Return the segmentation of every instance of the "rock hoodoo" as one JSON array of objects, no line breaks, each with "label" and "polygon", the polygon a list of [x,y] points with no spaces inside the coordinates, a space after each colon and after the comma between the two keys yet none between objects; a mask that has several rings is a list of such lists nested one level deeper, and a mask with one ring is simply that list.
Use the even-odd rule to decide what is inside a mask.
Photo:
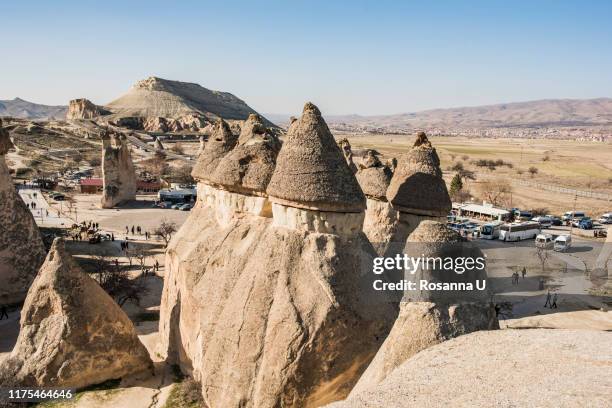
[{"label": "rock hoodoo", "polygon": [[15,189],[6,161],[5,156],[13,146],[8,133],[2,126],[2,122],[0,118],[0,283],[0,304],[9,304],[22,301],[25,297],[29,287],[45,257],[45,250],[40,233],[33,216]]},{"label": "rock hoodoo", "polygon": [[86,98],[82,98],[80,99],[74,99],[69,102],[68,110],[66,115],[66,119],[70,120],[77,119],[92,119],[101,116],[110,114],[110,112],[103,108],[94,104]]},{"label": "rock hoodoo", "polygon": [[[345,397],[378,348],[390,328],[396,313],[395,305],[377,301],[366,291],[361,292],[360,260],[364,257],[361,231],[365,198],[317,108],[307,103],[302,118],[293,125],[276,159],[276,167],[265,190],[272,167],[258,160],[272,156],[276,142],[255,131],[227,155],[221,155],[218,174],[194,172],[198,183],[198,202],[185,223],[168,247],[166,263],[168,269],[162,297],[160,328],[164,354],[201,382],[205,405],[212,407],[315,407]],[[212,137],[213,146],[226,139]],[[234,178],[237,174],[252,175],[248,177]],[[264,211],[272,202],[272,212]],[[209,151],[209,141],[202,156]],[[240,163],[247,156],[254,159]],[[227,181],[220,176],[228,174]]]},{"label": "rock hoodoo", "polygon": [[131,154],[127,139],[124,134],[119,134],[106,132],[102,135],[103,147],[102,162],[103,184],[103,193],[101,203],[102,208],[110,208],[127,201],[135,199],[137,187],[136,182],[136,172],[132,161]]},{"label": "rock hoodoo", "polygon": [[68,387],[81,388],[141,371],[153,369],[147,350],[141,343],[129,318],[106,292],[91,278],[82,272],[70,255],[65,252],[63,239],[56,239],[27,296],[21,314],[20,330],[17,342],[9,358],[14,365],[16,382],[22,386],[41,387]]},{"label": "rock hoodoo", "polygon": [[398,233],[394,239],[398,242],[403,242],[406,236],[416,228],[420,222],[425,219],[440,220],[444,219],[451,209],[451,201],[443,178],[438,155],[427,138],[424,132],[418,132],[414,146],[406,156],[400,159],[386,193],[387,199],[399,213]]},{"label": "rock hoodoo", "polygon": [[386,192],[393,174],[392,170],[387,164],[383,164],[373,150],[367,150],[363,157],[362,162],[356,176],[361,188],[367,199],[366,203],[367,207],[363,230],[366,235],[379,254],[382,255],[386,253],[388,245],[395,235],[399,219],[399,215],[397,210],[393,208],[386,198]]},{"label": "rock hoodoo", "polygon": [[230,151],[234,148],[237,142],[237,138],[232,132],[227,122],[221,119],[215,123],[213,131],[205,145],[201,154],[200,154],[192,172],[192,176],[197,180],[208,181],[216,169],[221,159]]},{"label": "rock hoodoo", "polygon": [[[499,325],[493,305],[487,302],[487,290],[477,290],[476,280],[487,281],[485,267],[478,267],[468,271],[436,265],[435,262],[427,267],[421,267],[413,274],[406,272],[405,280],[417,282],[417,290],[404,292],[399,315],[389,335],[352,392],[351,396],[379,383],[393,370],[413,355],[424,349],[453,337],[479,330],[499,329]],[[463,242],[460,236],[440,222],[424,220],[409,237],[404,253],[416,258],[448,259],[485,258],[480,249],[467,242]],[[431,283],[473,283],[473,290],[449,291],[418,290],[421,279]]]},{"label": "rock hoodoo", "polygon": [[350,143],[348,139],[344,138],[345,139],[341,139],[338,143],[343,153],[345,159],[349,167],[353,173],[356,173],[358,169],[353,160],[353,154],[352,149]]}]

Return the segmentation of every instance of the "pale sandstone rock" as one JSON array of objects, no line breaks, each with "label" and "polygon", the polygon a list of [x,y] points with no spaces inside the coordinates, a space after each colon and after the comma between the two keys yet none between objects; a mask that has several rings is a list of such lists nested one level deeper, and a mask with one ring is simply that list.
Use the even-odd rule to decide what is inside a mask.
[{"label": "pale sandstone rock", "polygon": [[65,118],[69,120],[74,119],[92,119],[101,116],[110,114],[110,112],[103,108],[94,104],[87,99],[83,98],[79,99],[76,99],[69,102],[68,110]]},{"label": "pale sandstone rock", "polygon": [[612,372],[611,364],[612,358],[612,333],[588,330],[528,329],[524,330],[508,330],[482,331],[457,337],[420,352],[401,365],[379,384],[355,395],[345,401],[329,405],[328,408],[405,408],[420,407],[427,408],[450,407],[540,407],[544,408],[609,407]]},{"label": "pale sandstone rock", "polygon": [[[326,195],[300,196],[300,203],[271,200],[264,194],[257,196],[221,190],[202,177],[198,189],[198,202],[187,221],[169,244],[166,257],[167,272],[162,299],[160,327],[163,354],[201,382],[205,403],[210,407],[316,407],[346,396],[386,336],[396,314],[396,306],[371,292],[371,273],[361,269],[373,255],[364,236],[360,232],[364,211],[327,211],[319,207],[333,207],[334,201],[321,202],[321,197],[346,197],[327,186]],[[328,168],[320,158],[315,158],[319,170],[351,175],[350,183],[358,185],[348,169]],[[331,135],[318,133],[306,143],[318,144],[317,137],[328,147]],[[337,146],[333,162],[346,166]],[[276,192],[285,189],[285,180],[277,179]],[[355,208],[358,199],[349,195],[346,200]],[[296,192],[302,179],[290,180]],[[319,132],[324,127],[314,124],[310,131]],[[323,154],[322,146],[314,147],[315,154]],[[292,154],[287,154],[283,160],[291,164]],[[316,174],[318,178],[327,179],[329,175]]]},{"label": "pale sandstone rock", "polygon": [[102,208],[111,208],[117,205],[136,198],[136,172],[132,161],[130,149],[126,138],[122,133],[121,135],[105,133],[102,138],[103,142],[102,168],[104,189],[101,201]]},{"label": "pale sandstone rock", "polygon": [[17,370],[14,374],[15,382],[23,386],[42,387],[68,387],[81,388],[153,368],[148,352],[140,342],[129,318],[106,292],[91,278],[82,272],[70,255],[65,252],[63,239],[56,239],[27,296],[22,310],[19,336],[9,359]]},{"label": "pale sandstone rock", "polygon": [[45,250],[39,230],[31,213],[14,187],[5,158],[6,153],[13,147],[7,131],[2,128],[2,123],[0,119],[0,283],[0,304],[9,304],[22,301],[25,297],[29,287],[45,257]]},{"label": "pale sandstone rock", "polygon": [[159,139],[160,138],[155,138],[154,146],[156,151],[161,151],[165,150],[164,146],[163,145]]}]

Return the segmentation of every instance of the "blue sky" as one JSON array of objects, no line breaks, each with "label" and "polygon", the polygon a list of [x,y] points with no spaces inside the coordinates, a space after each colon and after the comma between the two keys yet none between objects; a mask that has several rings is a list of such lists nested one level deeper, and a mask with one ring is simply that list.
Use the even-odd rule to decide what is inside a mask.
[{"label": "blue sky", "polygon": [[388,114],[433,108],[487,104],[549,98],[612,97],[612,2],[606,1],[366,1],[162,1],[21,1],[2,2],[0,6],[0,99],[22,98],[46,104],[66,104],[69,99],[83,96],[103,105],[125,92],[133,82],[151,75],[198,83],[209,88],[232,92],[263,113],[298,113],[305,100],[312,100],[327,114]]}]

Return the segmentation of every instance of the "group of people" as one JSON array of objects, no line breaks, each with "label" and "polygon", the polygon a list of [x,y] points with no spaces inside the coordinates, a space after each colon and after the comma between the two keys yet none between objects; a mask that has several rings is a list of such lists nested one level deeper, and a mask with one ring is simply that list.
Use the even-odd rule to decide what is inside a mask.
[{"label": "group of people", "polygon": [[550,291],[548,291],[545,304],[544,306],[545,308],[548,307],[552,309],[555,308],[557,308],[557,303],[558,297],[557,293],[553,293],[555,294],[551,296],[551,295]]},{"label": "group of people", "polygon": [[148,240],[151,236],[151,235],[148,231],[144,231],[140,226],[136,226],[132,225],[131,228],[129,226],[125,226],[126,234],[130,234],[130,230],[132,235],[136,235],[136,234],[145,236],[145,240]]},{"label": "group of people", "polygon": [[[514,284],[518,285],[520,276],[518,271],[514,271],[512,275],[512,284]],[[524,266],[521,272],[522,278],[524,280],[527,272],[525,267]]]}]

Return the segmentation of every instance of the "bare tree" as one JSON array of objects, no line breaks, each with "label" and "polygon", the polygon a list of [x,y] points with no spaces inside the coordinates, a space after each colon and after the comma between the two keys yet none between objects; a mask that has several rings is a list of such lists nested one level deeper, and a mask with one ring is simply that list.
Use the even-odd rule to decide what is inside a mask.
[{"label": "bare tree", "polygon": [[481,197],[486,201],[496,206],[504,206],[509,203],[512,190],[510,183],[506,180],[500,179],[495,180],[488,180],[484,181],[479,184],[479,188]]},{"label": "bare tree", "polygon": [[166,246],[166,248],[171,239],[173,234],[177,231],[177,227],[176,223],[167,221],[169,220],[164,219],[159,226],[155,229],[153,233],[158,236],[162,238]]},{"label": "bare tree", "polygon": [[549,257],[549,251],[545,248],[540,248],[537,248],[537,255],[541,265],[542,271],[542,273],[544,273],[546,268],[546,265],[548,261]]}]

